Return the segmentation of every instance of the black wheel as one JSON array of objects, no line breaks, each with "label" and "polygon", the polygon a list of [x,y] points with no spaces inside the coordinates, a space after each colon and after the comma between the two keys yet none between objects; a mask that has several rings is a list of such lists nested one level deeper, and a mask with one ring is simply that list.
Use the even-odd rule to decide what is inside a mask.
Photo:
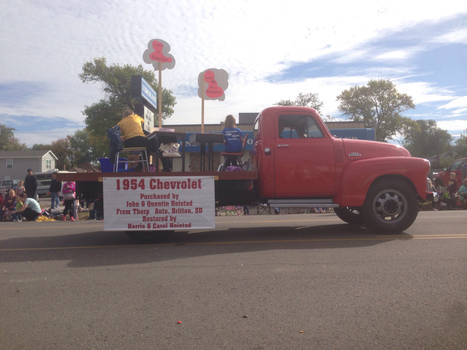
[{"label": "black wheel", "polygon": [[363,215],[365,223],[369,227],[384,233],[399,233],[403,231],[413,223],[417,216],[419,208],[416,193],[409,184],[400,180],[384,180],[372,185],[369,191],[363,209]]},{"label": "black wheel", "polygon": [[359,225],[364,223],[361,213],[361,208],[341,207],[337,207],[339,208],[334,208],[334,211],[337,216],[342,220],[350,224]]}]

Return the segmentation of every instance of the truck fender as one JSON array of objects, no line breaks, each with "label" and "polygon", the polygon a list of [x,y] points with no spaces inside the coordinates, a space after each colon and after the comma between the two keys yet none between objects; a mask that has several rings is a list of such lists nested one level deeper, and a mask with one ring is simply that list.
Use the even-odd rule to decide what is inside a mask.
[{"label": "truck fender", "polygon": [[412,157],[385,157],[383,158],[373,158],[349,162],[343,170],[335,202],[341,206],[358,207],[363,205],[370,186],[376,181],[381,178],[391,176],[395,176],[409,182],[417,193],[420,198],[426,199],[426,180],[430,166],[429,161],[425,159]]}]

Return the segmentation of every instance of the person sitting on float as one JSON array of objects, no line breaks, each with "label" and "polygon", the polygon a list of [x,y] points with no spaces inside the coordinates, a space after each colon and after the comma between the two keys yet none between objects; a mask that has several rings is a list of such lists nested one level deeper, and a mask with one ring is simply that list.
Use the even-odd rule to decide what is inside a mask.
[{"label": "person sitting on float", "polygon": [[143,129],[144,125],[144,119],[138,115],[129,107],[124,107],[122,114],[122,119],[117,125],[120,129],[120,135],[123,142],[123,147],[144,147],[149,152],[149,147],[148,140],[145,134]]},{"label": "person sitting on float", "polygon": [[240,129],[236,127],[236,123],[235,119],[232,115],[228,115],[225,119],[224,128],[222,132],[224,136],[224,141],[225,151],[223,155],[225,156],[224,169],[225,169],[229,166],[239,166],[239,155],[243,150],[243,139],[242,134]]}]

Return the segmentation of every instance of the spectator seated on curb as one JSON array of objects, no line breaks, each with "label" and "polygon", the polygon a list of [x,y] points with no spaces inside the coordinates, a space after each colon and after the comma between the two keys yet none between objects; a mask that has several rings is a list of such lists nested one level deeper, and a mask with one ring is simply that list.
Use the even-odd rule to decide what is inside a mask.
[{"label": "spectator seated on curb", "polygon": [[3,205],[4,197],[2,193],[0,193],[0,221],[3,221]]},{"label": "spectator seated on curb", "polygon": [[34,198],[30,198],[25,194],[23,194],[22,201],[23,202],[20,208],[15,211],[16,214],[21,214],[25,219],[29,221],[33,221],[37,219],[41,213],[41,210],[40,205]]},{"label": "spectator seated on curb", "polygon": [[13,216],[14,212],[16,209],[16,192],[12,189],[8,190],[8,194],[4,197],[2,206],[1,211],[2,209],[3,219],[5,221],[9,221],[13,220]]},{"label": "spectator seated on curb", "polygon": [[457,175],[455,172],[451,172],[447,187],[448,195],[449,196],[448,201],[448,209],[456,209],[457,203],[456,193],[458,189],[457,185],[456,176]]},{"label": "spectator seated on curb", "polygon": [[456,194],[457,197],[460,202],[461,207],[465,209],[467,209],[467,176],[465,179],[464,177],[463,183],[458,190]]}]

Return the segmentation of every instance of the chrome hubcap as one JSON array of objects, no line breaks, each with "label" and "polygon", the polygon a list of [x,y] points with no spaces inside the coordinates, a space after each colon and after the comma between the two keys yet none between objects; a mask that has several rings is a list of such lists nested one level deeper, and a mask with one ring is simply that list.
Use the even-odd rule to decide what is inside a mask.
[{"label": "chrome hubcap", "polygon": [[390,223],[399,221],[403,218],[407,209],[407,201],[404,195],[400,192],[396,190],[392,189],[386,189],[379,192],[374,198],[372,207],[374,212],[379,220],[386,223]]}]

